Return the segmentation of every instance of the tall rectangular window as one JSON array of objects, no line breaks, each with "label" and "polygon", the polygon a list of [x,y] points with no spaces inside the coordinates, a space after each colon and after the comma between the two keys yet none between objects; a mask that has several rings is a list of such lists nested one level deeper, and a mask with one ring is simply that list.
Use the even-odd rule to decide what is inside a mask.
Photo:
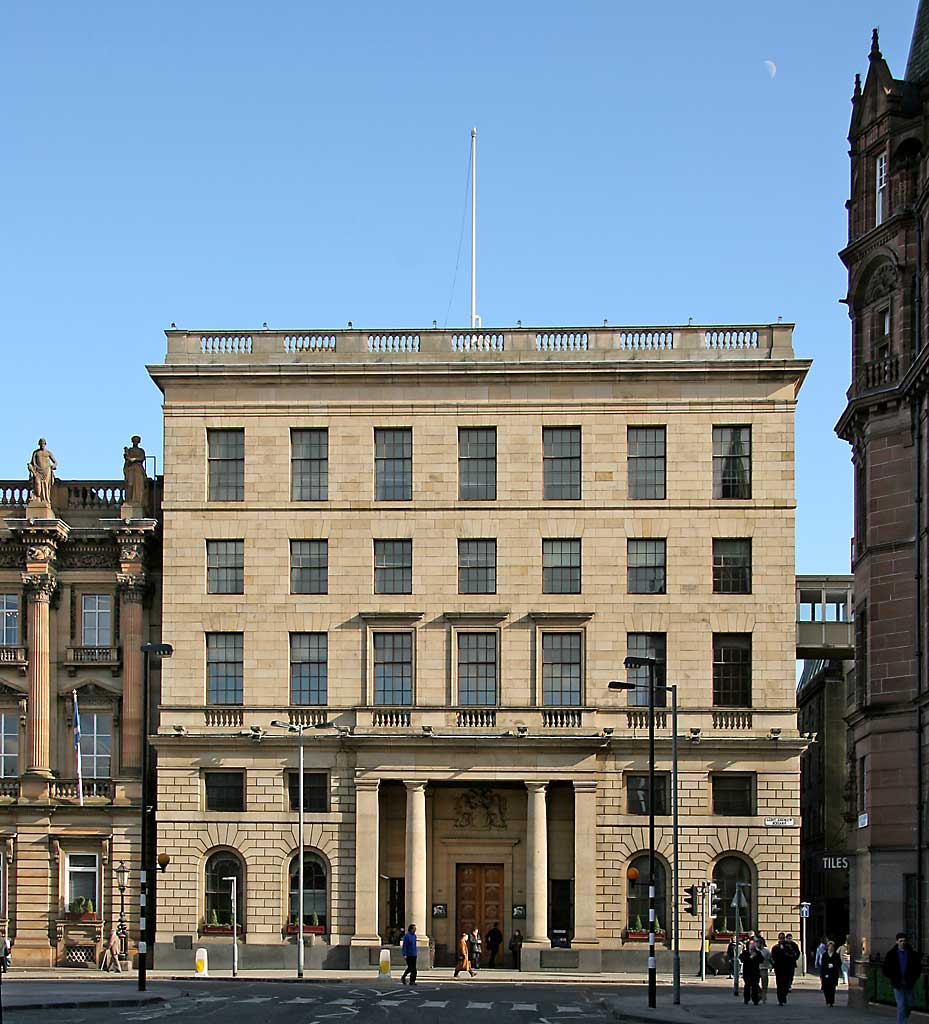
[{"label": "tall rectangular window", "polygon": [[236,429],[208,429],[208,497],[210,501],[244,501],[245,446],[245,429]]},{"label": "tall rectangular window", "polygon": [[328,540],[295,541],[291,540],[291,592],[295,594],[328,594]]},{"label": "tall rectangular window", "polygon": [[[304,772],[304,779],[303,808],[306,813],[327,813],[329,809],[329,775],[324,772]],[[289,806],[291,811],[297,811],[299,807],[299,771],[288,771],[287,776]]]},{"label": "tall rectangular window", "polygon": [[713,592],[719,594],[750,594],[752,585],[752,539],[718,539],[713,539]]},{"label": "tall rectangular window", "polygon": [[543,495],[545,500],[579,500],[581,496],[581,427],[562,427],[560,428],[543,428]]},{"label": "tall rectangular window", "polygon": [[458,551],[459,592],[463,594],[496,594],[496,540],[458,540]]},{"label": "tall rectangular window", "polygon": [[750,499],[752,495],[751,452],[751,426],[721,426],[713,428],[713,498],[718,499]]},{"label": "tall rectangular window", "polygon": [[244,542],[240,540],[207,541],[207,576],[208,594],[240,594],[244,592]]},{"label": "tall rectangular window", "polygon": [[112,715],[108,713],[83,711],[80,715],[81,734],[80,739],[81,772],[83,779],[109,779],[111,775],[112,733]]},{"label": "tall rectangular window", "polygon": [[19,775],[19,713],[8,711],[0,714],[0,777],[15,777]]},{"label": "tall rectangular window", "polygon": [[886,206],[887,194],[887,154],[883,153],[876,158],[875,165],[875,226],[880,226],[886,218],[887,212]]},{"label": "tall rectangular window", "polygon": [[459,500],[496,500],[496,428],[459,428]]},{"label": "tall rectangular window", "polygon": [[110,595],[98,594],[82,594],[81,642],[83,647],[112,647],[112,599]]},{"label": "tall rectangular window", "polygon": [[412,594],[412,540],[374,540],[375,571],[375,594]]},{"label": "tall rectangular window", "polygon": [[[654,667],[655,699],[655,707],[665,707],[667,703],[667,691],[659,688],[666,683],[666,633],[627,633],[627,656],[653,659],[656,663]],[[644,666],[627,669],[627,682],[636,683],[636,688],[627,691],[629,705],[648,707],[649,703],[649,666]]]},{"label": "tall rectangular window", "polygon": [[409,427],[397,429],[375,429],[375,500],[392,501],[412,501],[412,431]]},{"label": "tall rectangular window", "polygon": [[243,771],[206,771],[204,775],[205,807],[206,811],[216,811],[239,812],[245,810],[245,799],[244,786],[245,776]]},{"label": "tall rectangular window", "polygon": [[292,429],[291,436],[292,499],[296,501],[328,501],[328,430],[324,428],[313,429]]},{"label": "tall rectangular window", "polygon": [[483,706],[492,706],[496,704],[497,660],[497,634],[493,632],[482,633],[458,632],[458,678],[459,700],[460,705]]},{"label": "tall rectangular window", "polygon": [[99,910],[98,859],[96,854],[75,854],[67,854],[67,909],[72,912],[97,913]]},{"label": "tall rectangular window", "polygon": [[752,816],[755,812],[755,775],[730,772],[718,772],[711,775],[713,813],[717,815],[742,816]]},{"label": "tall rectangular window", "polygon": [[412,704],[413,665],[412,660],[412,634],[408,632],[374,633],[374,700],[376,705],[408,706]]},{"label": "tall rectangular window", "polygon": [[627,431],[627,453],[628,495],[630,500],[663,500],[666,495],[666,428],[662,426],[653,427],[629,427]]},{"label": "tall rectangular window", "polygon": [[243,701],[243,633],[206,633],[207,651],[207,703],[211,705],[241,705]]},{"label": "tall rectangular window", "polygon": [[751,708],[751,634],[733,633],[719,633],[713,635],[713,706],[719,707]]},{"label": "tall rectangular window", "polygon": [[666,543],[665,539],[648,540],[628,539],[627,544],[627,586],[629,594],[666,594]]},{"label": "tall rectangular window", "polygon": [[328,642],[326,633],[293,633],[290,637],[291,691],[290,699],[292,705],[310,705],[321,706],[327,703]]},{"label": "tall rectangular window", "polygon": [[17,646],[19,642],[19,598],[17,594],[0,594],[0,646]]},{"label": "tall rectangular window", "polygon": [[581,645],[582,637],[580,633],[554,632],[542,634],[542,687],[543,706],[579,706],[581,702],[582,678]]},{"label": "tall rectangular window", "polygon": [[543,593],[552,594],[577,594],[581,592],[581,539],[543,539]]},{"label": "tall rectangular window", "polygon": [[[645,774],[626,774],[627,813],[634,815],[649,815],[649,776]],[[666,772],[655,772],[655,815],[668,815],[670,811],[670,774]]]}]

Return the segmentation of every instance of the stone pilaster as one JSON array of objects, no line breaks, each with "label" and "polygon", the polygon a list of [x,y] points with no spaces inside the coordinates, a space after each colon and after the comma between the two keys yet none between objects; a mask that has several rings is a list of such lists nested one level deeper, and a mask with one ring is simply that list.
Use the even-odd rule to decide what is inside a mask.
[{"label": "stone pilaster", "polygon": [[548,879],[546,783],[528,782],[527,831],[527,858],[526,862],[527,890],[527,934],[525,938],[523,968],[530,968],[525,960],[526,952],[525,946],[536,945],[538,949],[551,946],[547,931],[548,905]]},{"label": "stone pilaster", "polygon": [[425,952],[428,948],[427,928],[426,881],[427,838],[426,829],[425,782],[406,782],[406,859],[405,874],[406,908],[409,921],[416,924],[419,942]]},{"label": "stone pilaster", "polygon": [[351,940],[350,965],[352,969],[367,969],[370,965],[368,949],[381,945],[378,930],[379,877],[379,779],[356,779],[355,787],[355,930]]},{"label": "stone pilaster", "polygon": [[574,905],[574,935],[571,947],[579,950],[579,968],[588,971],[598,971],[602,968],[597,933],[597,881],[596,816],[597,784],[595,780],[574,781],[574,874],[575,882]]},{"label": "stone pilaster", "polygon": [[117,579],[120,596],[120,629],[121,635],[123,676],[122,701],[121,762],[123,770],[130,774],[139,774],[141,767],[143,738],[142,733],[142,661],[141,645],[144,641],[142,607],[150,589],[148,577],[142,572],[118,574]]}]

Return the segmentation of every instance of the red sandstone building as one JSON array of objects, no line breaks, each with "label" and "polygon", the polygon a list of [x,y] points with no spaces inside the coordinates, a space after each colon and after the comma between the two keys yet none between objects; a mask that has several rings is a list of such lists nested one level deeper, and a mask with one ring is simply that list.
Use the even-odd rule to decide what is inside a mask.
[{"label": "red sandstone building", "polygon": [[924,812],[929,768],[927,737],[929,670],[927,663],[927,380],[929,376],[926,299],[929,288],[929,1],[921,0],[904,79],[895,79],[881,54],[875,29],[864,88],[856,75],[850,133],[851,185],[848,244],[840,255],[850,274],[847,302],[852,325],[852,372],[847,405],[835,430],[851,445],[855,477],[855,531],[853,555],[857,662],[855,683],[848,695],[847,806],[851,860],[851,950],[862,974],[863,962],[888,950],[897,931],[904,928],[925,951],[927,926],[926,845],[929,834]]}]

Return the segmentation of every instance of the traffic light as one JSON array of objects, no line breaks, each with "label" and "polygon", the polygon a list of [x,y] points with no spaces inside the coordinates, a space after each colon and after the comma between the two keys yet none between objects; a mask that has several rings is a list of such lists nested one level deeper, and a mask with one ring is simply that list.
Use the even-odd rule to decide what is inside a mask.
[{"label": "traffic light", "polygon": [[685,888],[685,896],[686,912],[692,916],[696,916],[698,912],[697,909],[698,889],[696,885],[692,885]]},{"label": "traffic light", "polygon": [[711,883],[710,888],[710,916],[714,918],[720,914],[721,910],[721,902],[718,893],[718,887],[716,883]]}]

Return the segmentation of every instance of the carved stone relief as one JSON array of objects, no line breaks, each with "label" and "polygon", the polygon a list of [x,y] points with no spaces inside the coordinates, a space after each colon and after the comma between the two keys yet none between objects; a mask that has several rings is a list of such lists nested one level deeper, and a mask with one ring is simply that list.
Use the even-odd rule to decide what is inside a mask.
[{"label": "carved stone relief", "polygon": [[75,543],[63,545],[59,553],[59,568],[64,570],[95,569],[115,570],[117,566],[117,551],[112,543]]},{"label": "carved stone relief", "polygon": [[455,829],[475,829],[484,831],[503,830],[507,828],[506,814],[507,806],[505,798],[488,786],[473,786],[455,800],[454,806],[455,818]]},{"label": "carved stone relief", "polygon": [[21,569],[24,562],[24,548],[22,544],[18,542],[5,541],[0,543],[0,568],[8,568]]},{"label": "carved stone relief", "polygon": [[897,269],[889,262],[883,262],[872,274],[865,293],[865,303],[869,304],[891,294],[897,289],[898,281]]}]

